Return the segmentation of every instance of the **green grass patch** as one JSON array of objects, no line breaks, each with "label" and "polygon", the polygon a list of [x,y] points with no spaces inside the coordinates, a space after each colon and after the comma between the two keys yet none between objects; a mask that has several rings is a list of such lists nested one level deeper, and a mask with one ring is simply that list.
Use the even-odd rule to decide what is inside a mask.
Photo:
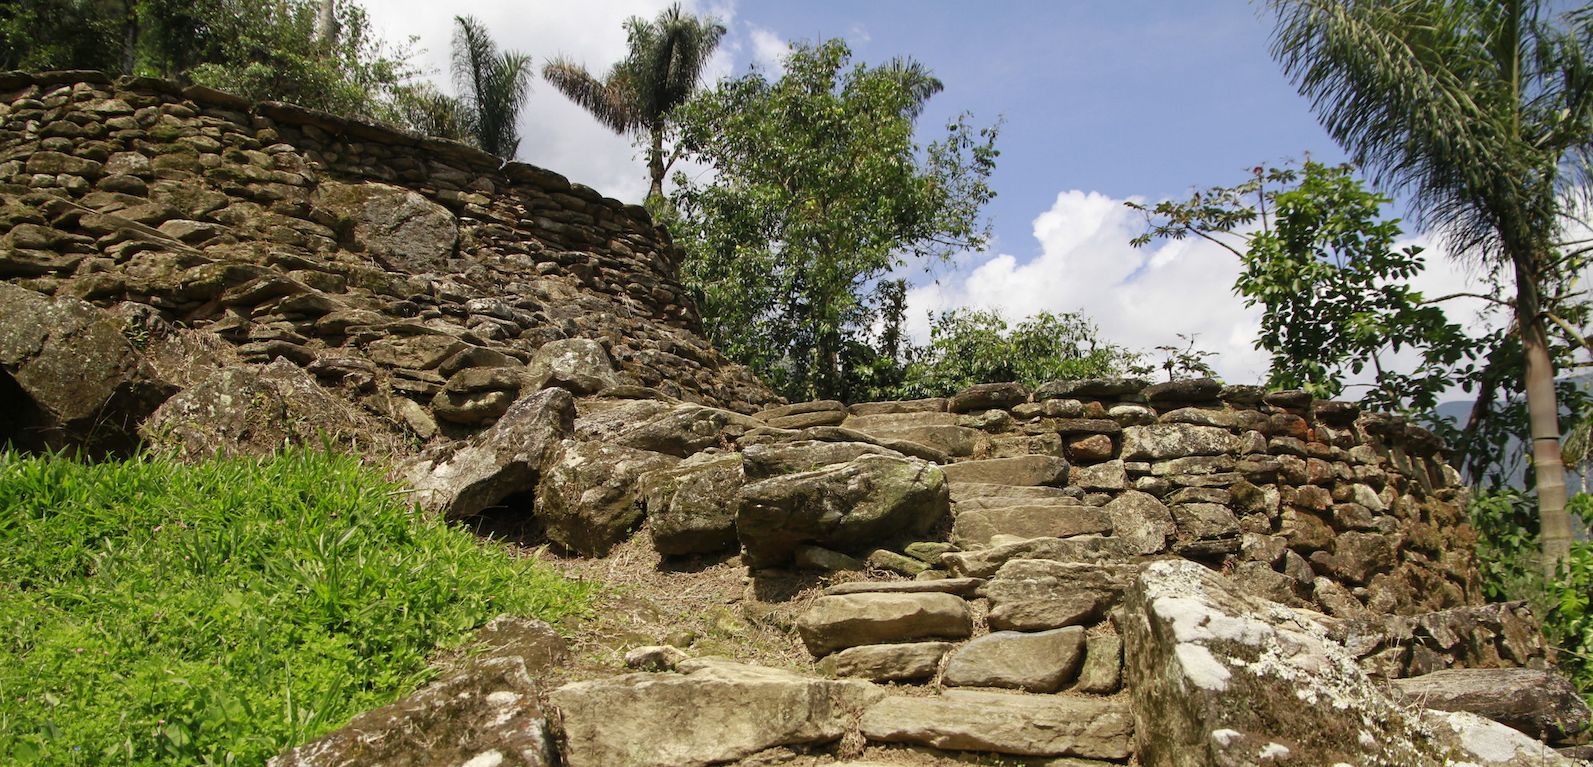
[{"label": "green grass patch", "polygon": [[428,680],[428,659],[498,613],[516,613],[555,621],[584,609],[592,591],[454,527],[412,512],[399,489],[351,457],[299,451],[264,460],[218,460],[190,466],[151,458],[93,464],[0,452],[0,764],[259,764],[282,750],[333,729],[361,711],[390,702]]}]

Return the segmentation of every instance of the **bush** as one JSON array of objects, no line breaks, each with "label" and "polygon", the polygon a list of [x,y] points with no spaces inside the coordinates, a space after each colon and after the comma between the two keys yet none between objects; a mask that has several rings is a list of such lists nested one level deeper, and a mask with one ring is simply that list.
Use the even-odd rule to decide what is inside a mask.
[{"label": "bush", "polygon": [[[1492,600],[1526,600],[1542,620],[1545,635],[1558,651],[1561,666],[1593,705],[1593,541],[1574,542],[1568,568],[1552,581],[1544,578],[1539,567],[1538,517],[1535,497],[1516,488],[1475,492],[1470,507],[1470,516],[1478,534],[1478,563],[1486,596]],[[1593,527],[1593,493],[1573,496],[1567,508],[1587,526]]]},{"label": "bush", "polygon": [[0,761],[9,764],[260,764],[273,754],[333,729],[358,712],[390,702],[427,681],[431,653],[459,644],[471,630],[499,613],[530,614],[553,622],[585,606],[588,589],[446,524],[420,516],[402,502],[401,490],[349,457],[299,451],[264,460],[233,459],[188,466],[149,458],[100,465],[0,452]]}]

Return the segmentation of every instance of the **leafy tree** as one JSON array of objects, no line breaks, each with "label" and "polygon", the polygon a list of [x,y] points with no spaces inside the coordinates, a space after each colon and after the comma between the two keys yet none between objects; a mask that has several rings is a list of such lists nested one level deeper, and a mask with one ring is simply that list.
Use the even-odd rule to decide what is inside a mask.
[{"label": "leafy tree", "polygon": [[974,129],[965,114],[949,122],[943,137],[924,146],[916,143],[913,116],[931,91],[896,67],[852,65],[850,50],[840,41],[792,48],[783,77],[772,81],[756,70],[699,95],[676,112],[681,146],[687,156],[714,168],[710,177],[696,181],[678,173],[667,221],[688,255],[682,272],[696,292],[713,342],[793,399],[847,395],[849,373],[875,344],[883,303],[869,299],[874,283],[912,258],[942,258],[984,244],[989,229],[979,212],[993,194],[986,181],[994,166],[996,127]]},{"label": "leafy tree", "polygon": [[1325,128],[1374,179],[1411,192],[1421,221],[1447,236],[1452,251],[1509,272],[1515,287],[1514,313],[1524,361],[1523,373],[1542,526],[1542,565],[1549,574],[1568,557],[1571,536],[1559,436],[1559,418],[1545,298],[1563,278],[1566,266],[1560,240],[1571,193],[1587,194],[1593,148],[1593,62],[1588,61],[1588,45],[1593,39],[1593,14],[1585,10],[1554,20],[1541,0],[1405,0],[1395,3],[1360,0],[1270,0],[1278,16],[1272,52],[1303,94],[1310,98]]},{"label": "leafy tree", "polygon": [[1010,327],[998,311],[961,309],[942,313],[931,322],[931,340],[926,346],[910,351],[903,382],[891,395],[903,398],[947,396],[974,384],[1015,381],[1034,387],[1051,380],[1115,376],[1139,371],[1141,355],[1101,340],[1096,326],[1081,314],[1041,312]]},{"label": "leafy tree", "polygon": [[500,51],[483,25],[473,17],[456,15],[452,57],[453,76],[460,91],[465,127],[477,146],[489,153],[506,160],[514,158],[519,142],[517,121],[528,94],[532,60],[529,55],[513,51]]},{"label": "leafy tree", "polygon": [[[1460,366],[1475,355],[1477,343],[1407,283],[1424,269],[1420,247],[1394,247],[1401,232],[1397,220],[1383,219],[1380,210],[1390,200],[1363,188],[1349,166],[1330,166],[1308,161],[1300,170],[1256,167],[1252,179],[1237,186],[1203,189],[1184,201],[1165,201],[1152,206],[1129,203],[1147,216],[1148,231],[1133,241],[1139,246],[1158,238],[1199,237],[1231,251],[1243,264],[1234,288],[1248,306],[1262,306],[1263,318],[1256,346],[1272,354],[1268,385],[1280,389],[1300,388],[1326,399],[1342,394],[1346,375],[1362,373],[1369,365],[1377,376],[1362,401],[1381,409],[1425,413],[1467,372]],[[1403,371],[1384,363],[1383,357],[1408,347],[1420,352],[1415,370]]]},{"label": "leafy tree", "polygon": [[649,199],[662,199],[662,184],[674,159],[665,156],[664,143],[671,112],[687,100],[697,88],[702,69],[727,30],[717,19],[695,17],[683,12],[677,2],[650,22],[635,16],[625,21],[630,52],[601,78],[594,77],[581,65],[562,57],[549,61],[542,70],[545,78],[599,121],[620,135],[646,136],[650,182]]}]

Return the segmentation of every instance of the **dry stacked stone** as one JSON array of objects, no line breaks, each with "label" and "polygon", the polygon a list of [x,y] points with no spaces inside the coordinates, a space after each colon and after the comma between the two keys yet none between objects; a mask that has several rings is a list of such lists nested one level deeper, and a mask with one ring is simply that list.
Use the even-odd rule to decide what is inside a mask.
[{"label": "dry stacked stone", "polygon": [[623,386],[650,388],[665,396],[750,413],[778,401],[768,389],[705,342],[696,310],[676,277],[681,252],[640,206],[624,204],[541,168],[497,159],[470,147],[281,103],[253,103],[214,90],[145,78],[111,79],[96,72],[0,73],[0,279],[56,299],[81,299],[99,307],[140,306],[158,332],[145,343],[202,333],[221,338],[236,354],[223,360],[195,360],[188,342],[177,369],[289,360],[410,439],[471,435],[489,426],[518,398],[551,383],[583,393]]}]

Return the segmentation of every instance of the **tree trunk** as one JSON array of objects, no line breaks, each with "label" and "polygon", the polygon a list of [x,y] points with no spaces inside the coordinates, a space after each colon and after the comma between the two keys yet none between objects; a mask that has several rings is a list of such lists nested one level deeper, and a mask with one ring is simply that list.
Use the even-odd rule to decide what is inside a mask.
[{"label": "tree trunk", "polygon": [[320,0],[316,28],[316,41],[323,54],[329,54],[335,46],[337,33],[335,14],[335,0]]},{"label": "tree trunk", "polygon": [[647,160],[650,178],[650,184],[648,199],[662,199],[663,195],[662,188],[665,172],[663,144],[664,125],[662,121],[656,121],[649,127],[651,144],[649,148]]},{"label": "tree trunk", "polygon": [[1525,364],[1524,387],[1528,407],[1533,460],[1540,517],[1541,567],[1546,577],[1553,578],[1561,564],[1568,559],[1572,537],[1569,516],[1566,510],[1567,493],[1561,452],[1558,408],[1553,366],[1539,300],[1537,274],[1531,261],[1518,256],[1514,260],[1517,295],[1517,321],[1522,340]]}]

